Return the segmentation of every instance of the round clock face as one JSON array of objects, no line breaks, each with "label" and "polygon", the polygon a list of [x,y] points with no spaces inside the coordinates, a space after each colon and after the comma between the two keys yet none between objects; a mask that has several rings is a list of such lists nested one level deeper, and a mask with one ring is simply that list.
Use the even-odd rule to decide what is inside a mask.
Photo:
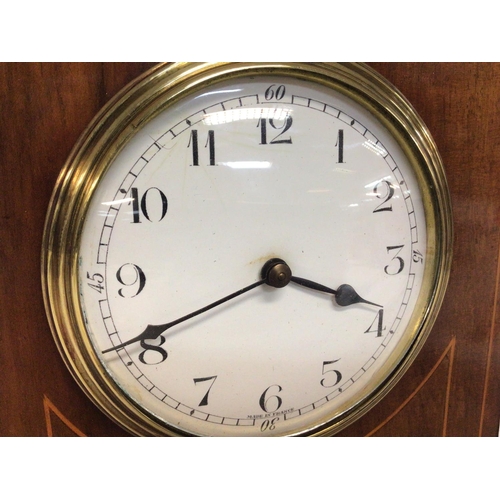
[{"label": "round clock face", "polygon": [[422,177],[388,129],[367,109],[334,88],[283,74],[232,77],[197,88],[164,108],[130,135],[99,178],[86,209],[77,249],[77,275],[78,299],[90,351],[111,385],[114,399],[131,408],[154,427],[172,434],[236,436],[268,436],[311,434],[336,425],[383,392],[412,349],[430,300],[432,285],[428,276],[435,245]]}]

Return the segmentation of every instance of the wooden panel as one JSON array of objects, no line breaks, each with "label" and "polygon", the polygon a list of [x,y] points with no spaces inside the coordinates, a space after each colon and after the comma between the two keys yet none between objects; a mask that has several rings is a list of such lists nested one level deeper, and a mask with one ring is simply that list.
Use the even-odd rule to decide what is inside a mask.
[{"label": "wooden panel", "polygon": [[[497,144],[500,136],[500,64],[453,64],[373,63],[373,67],[385,76],[408,97],[431,130],[444,160],[452,197],[455,222],[455,250],[450,283],[441,312],[431,336],[412,367],[389,395],[365,416],[340,434],[346,436],[493,436],[498,434],[500,403],[499,319],[497,312],[500,274],[500,149]],[[0,436],[86,435],[93,436],[126,435],[123,431],[95,408],[72,379],[57,351],[46,320],[41,294],[40,273],[40,250],[44,217],[57,176],[75,141],[101,106],[123,86],[152,65],[143,63],[112,63],[102,64],[77,63],[73,64],[0,64],[0,255],[0,364],[2,371],[0,390]]]}]

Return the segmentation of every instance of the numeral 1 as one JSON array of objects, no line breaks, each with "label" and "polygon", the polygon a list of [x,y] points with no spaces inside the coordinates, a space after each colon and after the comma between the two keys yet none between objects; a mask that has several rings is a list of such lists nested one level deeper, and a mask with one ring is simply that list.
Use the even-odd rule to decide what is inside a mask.
[{"label": "numeral 1", "polygon": [[338,149],[337,159],[337,163],[341,164],[344,163],[344,131],[343,129],[339,129],[337,137],[337,141],[335,145]]}]

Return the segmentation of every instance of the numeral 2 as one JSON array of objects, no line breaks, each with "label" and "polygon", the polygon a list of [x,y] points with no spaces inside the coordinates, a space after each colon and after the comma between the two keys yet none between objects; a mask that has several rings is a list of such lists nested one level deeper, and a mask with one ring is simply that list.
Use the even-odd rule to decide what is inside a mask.
[{"label": "numeral 2", "polygon": [[[395,191],[392,184],[386,180],[382,180],[375,185],[373,192],[377,198],[384,200],[376,208],[372,213],[376,213],[386,211],[392,211],[392,204],[388,205],[387,206],[387,202],[393,197]],[[381,193],[382,190],[383,196]]]}]

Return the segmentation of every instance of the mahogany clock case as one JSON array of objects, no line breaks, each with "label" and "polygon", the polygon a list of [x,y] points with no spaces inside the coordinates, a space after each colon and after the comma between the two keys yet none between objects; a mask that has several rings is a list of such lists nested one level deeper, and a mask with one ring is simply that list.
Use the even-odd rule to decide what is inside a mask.
[{"label": "mahogany clock case", "polygon": [[[388,396],[360,419],[341,432],[342,436],[497,436],[500,411],[500,361],[497,355],[499,346],[498,291],[500,280],[500,151],[496,143],[500,132],[500,63],[371,63],[372,67],[394,84],[411,102],[430,130],[437,144],[444,163],[453,205],[455,241],[451,275],[446,296],[432,332],[412,366]],[[122,436],[127,434],[98,410],[73,380],[57,350],[45,315],[40,282],[40,252],[45,214],[57,176],[78,137],[101,107],[125,85],[151,67],[151,63],[9,63],[0,65],[0,168],[2,191],[0,199],[0,242],[1,253],[0,280],[0,365],[4,369],[0,393],[0,436]]]}]

